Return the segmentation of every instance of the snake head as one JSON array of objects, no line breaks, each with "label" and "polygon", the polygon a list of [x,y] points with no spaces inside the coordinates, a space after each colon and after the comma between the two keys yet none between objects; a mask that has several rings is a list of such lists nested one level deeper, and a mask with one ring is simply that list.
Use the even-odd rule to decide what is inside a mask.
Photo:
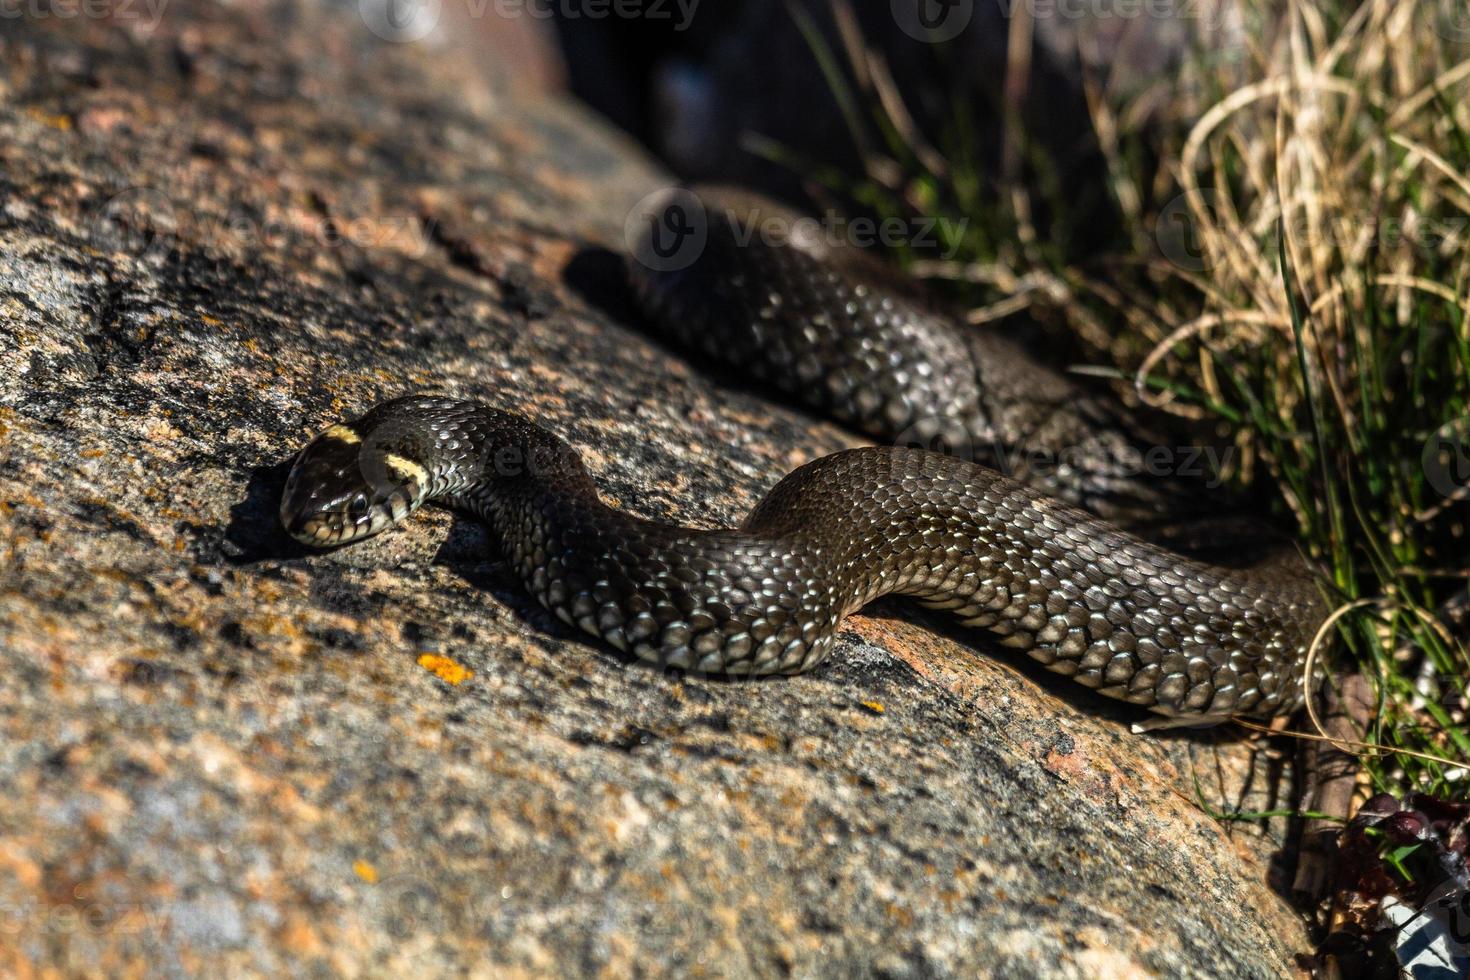
[{"label": "snake head", "polygon": [[383,447],[377,440],[364,440],[357,423],[341,423],[326,430],[309,443],[296,458],[289,475],[280,508],[280,522],[292,537],[308,546],[327,547],[350,543],[378,534],[408,516],[423,500],[424,469],[418,464]]}]

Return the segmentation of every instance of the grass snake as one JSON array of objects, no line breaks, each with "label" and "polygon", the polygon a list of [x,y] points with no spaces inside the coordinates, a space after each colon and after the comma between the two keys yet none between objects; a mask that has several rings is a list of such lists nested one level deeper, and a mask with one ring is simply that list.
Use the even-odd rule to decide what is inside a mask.
[{"label": "grass snake", "polygon": [[[860,249],[822,239],[821,226],[751,194],[706,188],[673,196],[653,212],[628,261],[632,286],[650,323],[675,341],[738,367],[759,382],[890,444],[841,452],[805,464],[782,479],[735,529],[697,530],[638,518],[603,504],[577,452],[524,417],[476,403],[427,394],[394,399],[326,430],[300,452],[289,475],[280,515],[289,534],[312,546],[335,546],[377,534],[431,500],[470,512],[489,528],[528,590],[558,617],[645,661],[699,672],[745,675],[806,672],[827,657],[841,619],[881,595],[900,594],[952,614],[1088,687],[1168,716],[1159,723],[1209,724],[1236,715],[1264,718],[1293,711],[1302,703],[1304,653],[1325,612],[1305,565],[1294,552],[1239,569],[1192,559],[1124,529],[1194,508],[1206,498],[1196,481],[1140,475],[1132,452],[1150,438],[1123,407],[1092,394],[997,333],[958,327]],[[669,228],[698,230],[699,248],[679,263],[651,249]]]}]

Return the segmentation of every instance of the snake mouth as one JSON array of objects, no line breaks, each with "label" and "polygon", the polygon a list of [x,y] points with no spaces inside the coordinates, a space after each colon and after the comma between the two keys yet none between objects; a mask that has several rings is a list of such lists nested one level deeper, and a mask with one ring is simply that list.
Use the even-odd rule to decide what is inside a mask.
[{"label": "snake mouth", "polygon": [[307,446],[299,455],[288,478],[279,511],[280,523],[292,538],[310,547],[325,548],[352,543],[376,535],[409,515],[420,492],[420,481],[411,476],[405,479],[382,465],[382,453],[365,452],[360,439],[349,425],[332,427]]},{"label": "snake mouth", "polygon": [[379,533],[395,523],[393,516],[375,510],[364,517],[354,517],[344,512],[304,515],[289,514],[283,509],[281,516],[282,524],[290,535],[299,542],[313,547],[324,548],[353,543]]},{"label": "snake mouth", "polygon": [[303,507],[287,493],[280,510],[280,520],[287,533],[298,542],[315,547],[324,548],[353,543],[377,535],[407,517],[411,510],[409,494],[400,488],[382,502],[369,502],[365,494],[360,492],[350,496],[344,501],[335,501],[329,506]]}]

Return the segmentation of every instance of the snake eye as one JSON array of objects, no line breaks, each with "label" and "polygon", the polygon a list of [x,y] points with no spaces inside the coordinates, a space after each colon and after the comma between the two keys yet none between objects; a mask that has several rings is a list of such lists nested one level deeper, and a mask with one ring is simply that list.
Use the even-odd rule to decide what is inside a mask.
[{"label": "snake eye", "polygon": [[363,493],[360,492],[351,498],[348,504],[348,512],[355,518],[360,518],[368,511],[369,507],[367,499]]}]

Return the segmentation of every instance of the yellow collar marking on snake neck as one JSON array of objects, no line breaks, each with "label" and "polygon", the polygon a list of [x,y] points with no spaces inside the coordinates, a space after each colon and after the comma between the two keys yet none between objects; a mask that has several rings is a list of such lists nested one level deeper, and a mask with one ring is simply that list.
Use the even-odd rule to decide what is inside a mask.
[{"label": "yellow collar marking on snake neck", "polygon": [[323,433],[323,437],[333,439],[351,445],[361,443],[361,437],[352,428],[342,424],[337,424],[330,427]]},{"label": "yellow collar marking on snake neck", "polygon": [[422,483],[427,481],[427,472],[420,464],[401,456],[390,453],[384,455],[384,463],[397,479],[407,481],[411,480]]}]

